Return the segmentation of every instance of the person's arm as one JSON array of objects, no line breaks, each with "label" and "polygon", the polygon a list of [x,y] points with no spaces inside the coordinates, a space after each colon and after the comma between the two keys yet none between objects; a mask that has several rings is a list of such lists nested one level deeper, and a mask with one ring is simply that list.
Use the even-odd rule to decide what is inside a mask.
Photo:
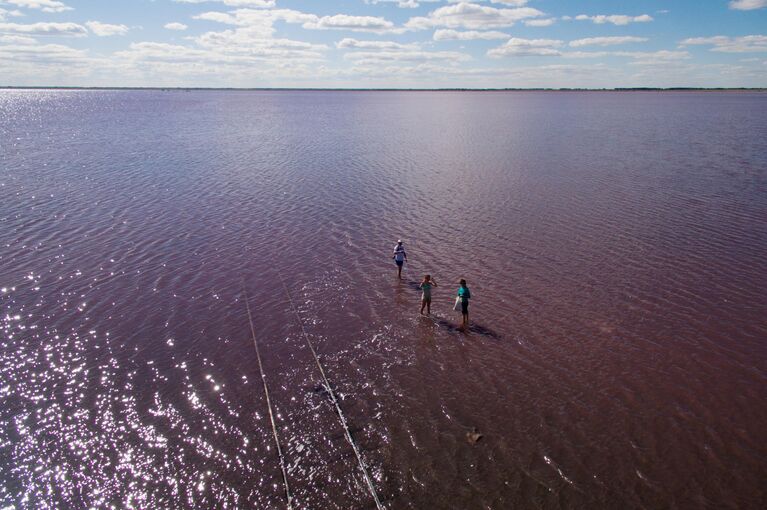
[{"label": "person's arm", "polygon": [[432,278],[431,282],[434,287],[437,287],[438,286],[435,280]]},{"label": "person's arm", "polygon": [[468,300],[469,299],[471,298],[471,294],[469,288],[468,290],[468,286],[465,290],[465,296]]}]

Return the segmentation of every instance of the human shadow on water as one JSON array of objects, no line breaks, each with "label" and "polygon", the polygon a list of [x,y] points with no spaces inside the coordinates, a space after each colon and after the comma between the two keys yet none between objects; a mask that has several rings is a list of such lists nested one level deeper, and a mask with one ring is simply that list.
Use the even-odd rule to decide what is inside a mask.
[{"label": "human shadow on water", "polygon": [[419,281],[411,280],[407,280],[406,282],[407,286],[414,290],[418,292],[421,292],[420,286],[421,282]]},{"label": "human shadow on water", "polygon": [[449,332],[456,332],[465,334],[469,333],[476,334],[496,340],[499,340],[503,337],[491,329],[476,323],[471,323],[467,328],[463,328],[455,322],[439,316],[431,315],[433,316],[422,316],[425,318],[429,319],[441,328]]}]

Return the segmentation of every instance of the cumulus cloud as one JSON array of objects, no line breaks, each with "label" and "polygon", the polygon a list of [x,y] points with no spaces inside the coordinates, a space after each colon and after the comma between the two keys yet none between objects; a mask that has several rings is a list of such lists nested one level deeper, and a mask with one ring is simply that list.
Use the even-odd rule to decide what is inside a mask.
[{"label": "cumulus cloud", "polygon": [[32,37],[27,36],[11,35],[0,35],[0,43],[15,44],[35,44],[37,41]]},{"label": "cumulus cloud", "polygon": [[233,15],[228,13],[218,12],[212,11],[214,12],[206,12],[193,16],[193,19],[207,21],[211,21],[226,24],[231,24],[233,25],[242,24],[244,23],[239,23],[237,17]]},{"label": "cumulus cloud", "polygon": [[533,39],[511,38],[503,45],[497,48],[492,49],[487,52],[487,56],[494,57],[521,56],[559,56],[563,54],[557,49],[563,45],[563,41],[548,39]]},{"label": "cumulus cloud", "polygon": [[328,30],[343,30],[380,33],[402,31],[396,28],[392,22],[380,17],[366,16],[356,16],[341,14],[319,17],[315,20],[309,21],[303,24],[302,27],[307,29]]},{"label": "cumulus cloud", "polygon": [[338,49],[389,49],[387,50],[399,49],[410,50],[419,48],[419,44],[402,44],[391,41],[369,40],[365,41],[352,38],[345,38],[335,44]]},{"label": "cumulus cloud", "polygon": [[545,19],[539,19],[525,20],[524,23],[525,26],[538,27],[545,27],[554,24],[555,20],[552,18]]},{"label": "cumulus cloud", "polygon": [[599,37],[585,38],[574,40],[569,43],[569,46],[573,47],[592,46],[607,46],[624,44],[628,43],[645,42],[649,39],[646,38],[629,36],[615,36],[613,37]]},{"label": "cumulus cloud", "polygon": [[87,65],[89,61],[86,50],[74,49],[65,45],[55,44],[38,44],[33,41],[18,41],[15,43],[4,45],[0,45],[0,61],[7,60],[11,60],[16,63],[34,64],[43,65],[59,64],[74,65]]},{"label": "cumulus cloud", "polygon": [[0,8],[0,21],[4,21],[6,18],[11,17],[19,17],[24,15],[21,11],[17,10],[10,11],[2,8]]},{"label": "cumulus cloud", "polygon": [[[524,5],[528,3],[528,0],[489,0],[495,4],[502,4],[519,7]],[[450,0],[451,2],[456,3],[462,0]]]},{"label": "cumulus cloud", "polygon": [[563,53],[562,57],[581,59],[611,57],[623,57],[635,59],[642,61],[675,61],[689,59],[690,57],[689,52],[685,51],[680,51],[661,50],[653,52],[625,51],[574,51]]},{"label": "cumulus cloud", "polygon": [[348,60],[354,61],[360,65],[368,65],[376,63],[399,61],[430,61],[439,60],[453,62],[470,60],[469,56],[463,53],[448,51],[436,51],[432,52],[428,51],[412,50],[403,51],[397,50],[384,50],[372,52],[350,52],[343,57]]},{"label": "cumulus cloud", "polygon": [[695,45],[708,45],[712,46],[711,51],[729,53],[767,52],[767,36],[763,35],[747,35],[749,36],[735,37],[721,36],[689,38],[684,40],[680,43],[682,46]]},{"label": "cumulus cloud", "polygon": [[239,9],[228,13],[218,12],[207,12],[194,16],[194,19],[213,21],[222,23],[247,27],[260,27],[265,32],[272,32],[274,23],[278,21],[294,24],[301,24],[303,28],[317,30],[345,30],[357,32],[388,33],[396,33],[404,31],[404,29],[395,27],[394,23],[383,18],[370,16],[356,16],[340,14],[329,16],[319,16],[289,9],[273,9],[267,10]]},{"label": "cumulus cloud", "polygon": [[446,40],[489,40],[508,39],[512,36],[503,32],[497,31],[458,31],[451,29],[437,29],[433,35],[433,39],[437,41]]},{"label": "cumulus cloud", "polygon": [[373,5],[381,3],[396,3],[398,7],[403,8],[415,8],[419,7],[421,3],[429,3],[438,2],[442,0],[365,0],[365,4],[373,4]]},{"label": "cumulus cloud", "polygon": [[232,7],[244,7],[267,8],[275,7],[276,3],[275,0],[173,0],[174,2],[179,3],[199,4],[203,3],[216,2]]},{"label": "cumulus cloud", "polygon": [[470,60],[470,56],[463,53],[451,51],[423,51],[418,43],[403,44],[391,41],[373,40],[359,40],[351,38],[344,38],[336,44],[337,48],[348,50],[362,50],[345,53],[344,58],[354,62],[356,66],[365,66],[388,65],[392,62],[414,62],[445,61],[450,65],[457,65],[458,62]]},{"label": "cumulus cloud", "polygon": [[96,21],[89,21],[84,24],[96,35],[99,36],[104,36],[125,35],[129,30],[128,26],[120,24],[109,24]]},{"label": "cumulus cloud", "polygon": [[271,37],[275,30],[273,26],[275,22],[280,21],[292,24],[300,24],[315,21],[319,18],[311,14],[306,14],[299,11],[288,9],[258,10],[250,9],[238,9],[230,13],[216,12],[208,12],[202,13],[193,17],[194,19],[212,21],[224,24],[234,25],[249,29],[250,34],[258,33],[260,37]]},{"label": "cumulus cloud", "polygon": [[542,12],[536,9],[528,7],[508,8],[500,8],[464,2],[441,7],[431,12],[426,17],[413,17],[404,24],[408,29],[419,30],[437,27],[460,28],[475,30],[509,27],[521,20],[543,16]]},{"label": "cumulus cloud", "polygon": [[731,0],[729,3],[729,8],[737,10],[753,10],[762,8],[767,7],[767,0]]},{"label": "cumulus cloud", "polygon": [[637,16],[623,15],[597,15],[591,16],[582,14],[575,17],[574,19],[580,21],[589,20],[596,24],[602,24],[611,23],[615,25],[628,25],[629,23],[646,22],[654,21],[650,15],[645,14]]},{"label": "cumulus cloud", "polygon": [[42,10],[44,12],[55,13],[73,10],[73,9],[60,1],[54,0],[4,0],[3,3],[25,8]]},{"label": "cumulus cloud", "polygon": [[323,53],[328,47],[324,45],[267,36],[258,28],[245,27],[232,30],[227,30],[219,32],[207,32],[198,37],[192,39],[200,48],[218,55],[243,55],[253,57],[266,57],[271,56],[304,60],[320,60],[324,58]]},{"label": "cumulus cloud", "polygon": [[39,22],[30,24],[0,23],[0,32],[8,34],[44,35],[53,36],[83,36],[87,35],[87,30],[84,26],[74,23]]},{"label": "cumulus cloud", "polygon": [[256,64],[275,64],[290,59],[292,63],[312,61],[316,61],[318,57],[311,53],[306,53],[287,46],[296,41],[288,41],[283,43],[278,40],[262,40],[263,44],[254,44],[249,47],[237,46],[233,47],[219,46],[196,48],[165,43],[149,42],[132,43],[128,50],[115,53],[115,57],[132,62],[159,62],[169,64],[180,64],[235,66],[244,66]]},{"label": "cumulus cloud", "polygon": [[188,29],[188,26],[182,23],[176,22],[172,22],[164,25],[164,28],[170,30],[179,31],[183,31]]}]

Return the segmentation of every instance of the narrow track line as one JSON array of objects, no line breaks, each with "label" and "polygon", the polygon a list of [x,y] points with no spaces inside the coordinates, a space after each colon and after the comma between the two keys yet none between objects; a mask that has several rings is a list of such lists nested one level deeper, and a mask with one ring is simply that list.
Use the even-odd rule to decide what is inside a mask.
[{"label": "narrow track line", "polygon": [[346,438],[353,450],[357,459],[370,493],[375,502],[376,506],[378,510],[385,510],[381,502],[376,491],[370,475],[359,450],[351,435],[346,418],[340,406],[339,402],[316,352],[315,348],[309,338],[297,309],[288,290],[281,273],[277,272],[283,288],[302,331],[305,340],[313,356],[328,392],[335,407],[336,412],[344,429]]},{"label": "narrow track line", "polygon": [[273,435],[280,463],[284,485],[287,507],[288,510],[293,510],[292,498],[289,486],[283,453],[281,448],[267,383],[263,367],[258,344],[256,337],[247,291],[243,280],[242,284],[245,301],[253,342],[255,348],[259,370],[260,372],[269,413]]}]

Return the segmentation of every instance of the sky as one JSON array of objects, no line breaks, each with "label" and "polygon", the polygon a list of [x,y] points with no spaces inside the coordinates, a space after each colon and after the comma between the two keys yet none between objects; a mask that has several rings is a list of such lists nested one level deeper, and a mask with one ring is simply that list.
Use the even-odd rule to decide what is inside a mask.
[{"label": "sky", "polygon": [[222,0],[0,0],[0,86],[254,87],[385,88],[531,88],[698,87],[767,87],[767,0]]}]

